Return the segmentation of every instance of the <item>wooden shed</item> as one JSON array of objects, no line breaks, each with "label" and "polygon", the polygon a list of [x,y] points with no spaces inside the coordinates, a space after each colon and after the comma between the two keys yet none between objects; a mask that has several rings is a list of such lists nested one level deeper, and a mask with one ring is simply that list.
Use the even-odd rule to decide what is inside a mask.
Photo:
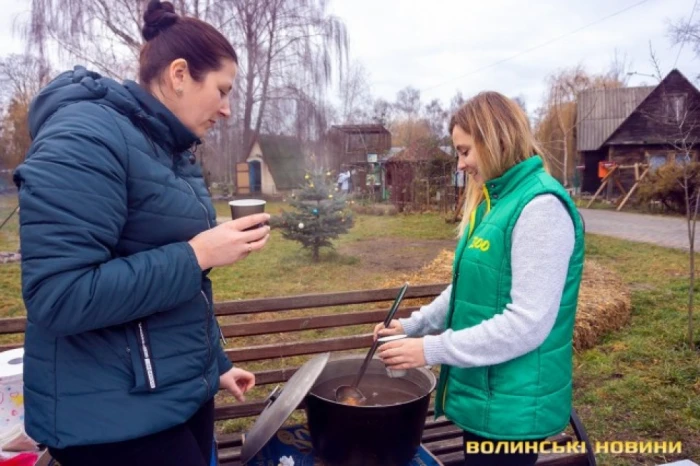
[{"label": "wooden shed", "polygon": [[237,163],[237,194],[259,194],[269,196],[273,196],[282,191],[297,189],[303,184],[306,165],[306,158],[300,141],[296,137],[277,135],[259,135],[245,163]]}]

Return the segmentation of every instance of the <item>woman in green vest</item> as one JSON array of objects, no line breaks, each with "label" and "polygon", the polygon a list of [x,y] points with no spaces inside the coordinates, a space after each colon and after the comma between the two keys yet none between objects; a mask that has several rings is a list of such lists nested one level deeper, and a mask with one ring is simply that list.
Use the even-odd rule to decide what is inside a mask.
[{"label": "woman in green vest", "polygon": [[383,345],[378,353],[389,368],[401,369],[440,364],[441,370],[435,405],[436,417],[444,415],[464,431],[466,465],[533,465],[537,460],[540,441],[563,430],[568,423],[572,398],[572,340],[575,314],[584,258],[584,232],[577,209],[562,185],[552,177],[524,112],[515,102],[496,92],[484,92],[467,101],[450,120],[450,131],[458,156],[458,169],[468,173],[468,188],[454,262],[452,283],[439,297],[407,318],[392,321],[387,329],[380,323],[375,329],[375,337],[406,333],[410,337]]}]

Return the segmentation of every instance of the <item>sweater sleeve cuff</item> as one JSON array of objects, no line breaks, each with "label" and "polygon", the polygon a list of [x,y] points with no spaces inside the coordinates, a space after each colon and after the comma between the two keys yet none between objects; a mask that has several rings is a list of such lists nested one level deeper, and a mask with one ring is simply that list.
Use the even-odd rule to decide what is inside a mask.
[{"label": "sweater sleeve cuff", "polygon": [[424,356],[427,365],[436,365],[445,363],[447,352],[442,340],[442,335],[430,335],[423,337],[423,346]]},{"label": "sweater sleeve cuff", "polygon": [[418,336],[419,331],[421,327],[420,323],[416,319],[410,318],[400,318],[399,321],[403,329],[405,334],[410,337]]}]

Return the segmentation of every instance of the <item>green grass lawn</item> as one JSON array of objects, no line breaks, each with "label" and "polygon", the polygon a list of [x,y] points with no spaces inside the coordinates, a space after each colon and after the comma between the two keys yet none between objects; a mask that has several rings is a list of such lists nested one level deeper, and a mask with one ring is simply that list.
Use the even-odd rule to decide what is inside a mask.
[{"label": "green grass lawn", "polygon": [[[691,350],[687,341],[688,257],[684,252],[589,235],[587,243],[587,256],[619,273],[632,290],[632,317],[628,327],[605,338],[601,344],[575,357],[575,405],[586,425],[593,440],[602,441],[632,440],[639,441],[683,441],[683,451],[680,457],[700,459],[700,352]],[[657,455],[643,455],[620,457],[607,455],[600,457],[599,463],[603,465],[652,465],[668,461],[674,458]],[[700,342],[700,325],[696,325],[696,342]],[[696,303],[699,285],[696,285]]]},{"label": "green grass lawn", "polygon": [[[593,441],[683,441],[683,450],[680,456],[644,455],[599,455],[599,464],[607,466],[652,465],[680,458],[700,458],[700,352],[691,350],[687,342],[687,253],[592,235],[587,236],[587,255],[621,275],[631,289],[633,310],[630,324],[620,331],[606,336],[597,347],[575,355],[575,405]],[[359,256],[342,252],[365,241],[451,240],[455,225],[447,224],[439,214],[418,214],[407,216],[356,216],[356,224],[351,233],[337,242],[338,252],[324,252],[320,264],[311,264],[308,253],[300,251],[298,244],[284,240],[279,231],[274,231],[268,247],[234,266],[218,269],[212,272],[216,301],[373,288],[381,287],[391,272],[369,265]],[[24,313],[20,292],[20,276],[18,264],[0,265],[0,316],[16,316]],[[17,249],[17,227],[14,218],[0,233],[0,251]],[[232,346],[271,342],[261,337],[229,342]],[[229,421],[221,427],[227,431],[235,431],[246,425],[245,421]],[[368,326],[340,329],[338,334],[365,332]],[[226,203],[216,203],[220,217],[230,216]],[[277,214],[282,207],[282,203],[270,203],[266,211]],[[4,201],[0,206],[0,214],[8,213],[15,205]],[[290,367],[304,359],[288,359],[277,364]],[[274,364],[246,364],[251,369],[272,368]],[[272,387],[262,387],[251,397],[263,396]],[[302,332],[302,337],[323,336],[329,333]],[[700,325],[696,325],[696,335],[700,333]]]},{"label": "green grass lawn", "polygon": [[[19,245],[18,236],[18,229],[17,214],[15,213],[5,225],[0,230],[0,251],[16,251]],[[15,196],[0,196],[0,223],[2,223],[13,211],[17,205],[17,201]]]}]

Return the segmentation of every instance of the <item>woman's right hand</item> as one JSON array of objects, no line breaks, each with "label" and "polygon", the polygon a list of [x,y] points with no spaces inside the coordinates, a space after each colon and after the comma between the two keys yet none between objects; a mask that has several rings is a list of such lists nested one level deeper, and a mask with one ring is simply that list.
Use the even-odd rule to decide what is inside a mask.
[{"label": "woman's right hand", "polygon": [[189,243],[193,249],[199,265],[202,271],[213,267],[230,265],[248,256],[250,252],[262,249],[269,239],[270,227],[267,225],[247,231],[244,230],[269,221],[270,215],[266,213],[260,213],[225,222],[192,238]]},{"label": "woman's right hand", "polygon": [[377,340],[377,338],[387,336],[404,334],[404,330],[401,324],[398,319],[393,319],[390,323],[388,328],[384,326],[384,323],[380,323],[375,326],[374,331],[374,340]]}]

